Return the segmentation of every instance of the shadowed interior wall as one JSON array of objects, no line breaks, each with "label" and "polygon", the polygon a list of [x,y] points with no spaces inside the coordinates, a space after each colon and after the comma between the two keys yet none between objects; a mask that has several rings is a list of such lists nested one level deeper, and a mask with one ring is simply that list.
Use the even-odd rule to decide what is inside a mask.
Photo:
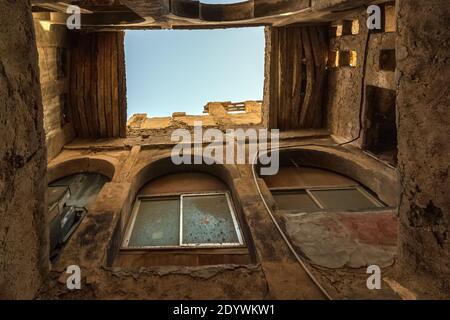
[{"label": "shadowed interior wall", "polygon": [[69,62],[70,50],[69,31],[65,25],[46,25],[35,18],[34,23],[39,60],[40,78],[44,116],[44,128],[46,136],[47,155],[48,161],[57,156],[66,143],[71,142],[75,137],[75,133],[70,110],[68,103],[69,83]]},{"label": "shadowed interior wall", "polygon": [[75,129],[79,137],[126,137],[126,91],[124,47],[124,32],[101,32],[85,33],[77,32],[72,35],[72,50],[70,67],[71,71],[70,80],[70,102]]},{"label": "shadowed interior wall", "polygon": [[49,271],[48,248],[48,231],[46,225],[45,187],[46,183],[46,157],[45,138],[43,126],[43,112],[39,79],[38,57],[29,0],[0,1],[0,75],[0,185],[0,299],[32,299]]},{"label": "shadowed interior wall", "polygon": [[398,125],[399,167],[402,178],[403,190],[400,207],[400,262],[403,267],[423,276],[427,282],[434,280],[447,298],[450,291],[450,198],[448,192],[450,183],[449,179],[450,129],[450,98],[448,85],[450,42],[448,36],[448,22],[450,11],[447,0],[399,0],[397,4],[398,31],[397,48],[397,64],[399,71],[398,93],[397,97]]},{"label": "shadowed interior wall", "polygon": [[272,27],[270,34],[271,55],[270,62],[270,92],[269,127],[283,130],[313,128],[320,128],[323,124],[323,100],[326,82],[327,34],[327,28],[316,26],[310,27]]}]

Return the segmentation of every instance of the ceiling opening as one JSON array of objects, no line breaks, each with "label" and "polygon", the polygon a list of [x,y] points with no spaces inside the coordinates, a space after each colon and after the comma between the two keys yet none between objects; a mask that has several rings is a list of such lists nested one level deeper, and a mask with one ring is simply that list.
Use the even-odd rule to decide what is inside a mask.
[{"label": "ceiling opening", "polygon": [[200,115],[204,113],[204,108],[208,102],[228,102],[237,103],[250,100],[257,101],[262,100],[264,80],[264,61],[265,39],[263,27],[196,30],[127,30],[125,37],[125,53],[126,65],[128,118],[135,114],[145,113],[150,117],[169,116],[177,112],[184,112],[188,115]]}]

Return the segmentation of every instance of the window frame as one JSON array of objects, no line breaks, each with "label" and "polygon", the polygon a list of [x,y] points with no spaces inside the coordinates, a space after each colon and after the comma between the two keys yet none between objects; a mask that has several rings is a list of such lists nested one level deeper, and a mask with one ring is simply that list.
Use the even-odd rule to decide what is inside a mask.
[{"label": "window frame", "polygon": [[[242,231],[230,193],[227,191],[218,191],[216,192],[187,193],[156,195],[148,195],[137,196],[134,205],[121,246],[121,250],[152,250],[183,249],[193,249],[197,248],[202,249],[209,248],[213,249],[220,248],[239,248],[246,247]],[[239,241],[235,243],[201,243],[197,244],[187,243],[183,243],[183,197],[206,197],[213,195],[225,195],[236,235]],[[136,219],[142,200],[162,200],[164,199],[178,199],[180,203],[179,214],[179,244],[176,246],[129,246],[129,242],[133,231]]]},{"label": "window frame", "polygon": [[357,210],[360,211],[364,211],[385,209],[387,207],[382,202],[377,199],[360,185],[350,185],[346,186],[334,186],[312,187],[308,187],[300,188],[296,187],[278,188],[270,188],[271,193],[276,192],[280,192],[287,191],[285,192],[300,191],[298,192],[304,191],[308,195],[318,208],[316,209],[301,209],[283,210],[292,212],[301,210],[303,212],[322,212],[345,211],[349,211],[356,212],[353,210],[331,209],[325,207],[320,201],[312,192],[317,191],[345,190],[357,190],[371,202],[376,206],[376,208],[372,208]]}]

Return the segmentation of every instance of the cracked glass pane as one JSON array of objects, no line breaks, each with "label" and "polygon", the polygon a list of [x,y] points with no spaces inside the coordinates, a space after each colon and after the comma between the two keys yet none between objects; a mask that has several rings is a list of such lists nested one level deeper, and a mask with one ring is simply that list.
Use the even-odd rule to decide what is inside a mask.
[{"label": "cracked glass pane", "polygon": [[179,246],[180,204],[179,198],[167,198],[165,199],[142,199],[140,203],[133,229],[128,245],[130,247],[157,246]]},{"label": "cracked glass pane", "polygon": [[183,196],[183,244],[238,244],[239,240],[237,232],[234,225],[231,211],[225,194],[217,194],[219,195],[187,196]]}]

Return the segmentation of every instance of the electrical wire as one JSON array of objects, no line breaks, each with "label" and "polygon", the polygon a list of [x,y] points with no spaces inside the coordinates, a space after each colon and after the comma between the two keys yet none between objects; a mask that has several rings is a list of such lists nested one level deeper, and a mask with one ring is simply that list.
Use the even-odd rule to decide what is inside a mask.
[{"label": "electrical wire", "polygon": [[[267,203],[263,195],[258,182],[255,169],[256,161],[259,155],[259,150],[257,150],[255,157],[252,164],[252,171],[254,182],[257,188],[259,195],[262,200],[265,207],[278,231],[289,248],[292,253],[295,257],[297,261],[313,282],[319,289],[325,297],[329,300],[334,300],[331,296],[315,277],[297,253],[290,241],[278,223],[275,217]],[[319,146],[316,144],[305,144],[301,147],[312,146]],[[296,148],[289,146],[287,147],[278,148],[278,150],[281,150],[289,148]]]},{"label": "electrical wire", "polygon": [[[320,290],[325,297],[330,300],[334,300],[332,297],[320,283],[308,268],[296,251],[277,221],[272,211],[268,205],[263,195],[257,179],[256,170],[255,172],[256,161],[259,155],[259,151],[258,149],[252,164],[252,171],[254,182],[260,197],[275,226],[297,261],[313,282]],[[363,110],[365,98],[365,82],[367,59],[371,33],[371,30],[368,30],[367,39],[366,37],[364,56],[362,69],[363,71],[359,117],[359,129],[358,136],[346,142],[337,145],[315,144],[306,144],[291,146],[279,147],[278,150],[289,149],[312,146],[343,146],[357,141],[361,137],[363,128]],[[298,166],[294,161],[293,163],[298,167]]]}]

